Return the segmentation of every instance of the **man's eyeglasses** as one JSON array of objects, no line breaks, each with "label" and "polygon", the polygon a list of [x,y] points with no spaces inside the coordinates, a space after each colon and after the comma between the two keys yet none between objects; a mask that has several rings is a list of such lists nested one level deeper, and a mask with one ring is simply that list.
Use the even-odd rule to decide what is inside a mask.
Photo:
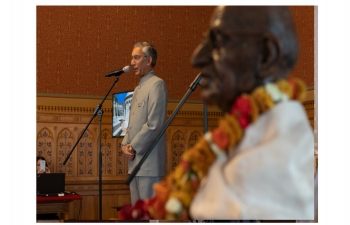
[{"label": "man's eyeglasses", "polygon": [[143,57],[147,58],[149,56],[145,56],[135,55],[136,56],[132,56],[131,61],[138,61]]}]

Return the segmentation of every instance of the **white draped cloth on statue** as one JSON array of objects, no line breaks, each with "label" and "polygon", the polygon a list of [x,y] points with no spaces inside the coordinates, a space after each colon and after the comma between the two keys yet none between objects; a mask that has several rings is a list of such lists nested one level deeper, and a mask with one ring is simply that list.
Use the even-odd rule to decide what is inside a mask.
[{"label": "white draped cloth on statue", "polygon": [[246,128],[244,136],[237,148],[228,156],[224,155],[218,157],[209,170],[207,178],[203,180],[191,204],[190,209],[191,218],[199,220],[313,220],[314,216],[314,136],[305,111],[301,104],[296,101],[289,101],[278,104],[272,109],[261,115],[258,120]]}]

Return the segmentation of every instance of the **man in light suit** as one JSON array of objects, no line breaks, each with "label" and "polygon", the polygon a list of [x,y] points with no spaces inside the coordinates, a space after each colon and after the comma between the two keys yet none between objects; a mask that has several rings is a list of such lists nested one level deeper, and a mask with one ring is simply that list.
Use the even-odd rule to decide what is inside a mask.
[{"label": "man in light suit", "polygon": [[[133,47],[131,64],[136,76],[140,77],[140,84],[135,88],[130,111],[128,128],[125,136],[122,142],[122,151],[128,159],[128,172],[130,175],[143,157],[147,150],[153,143],[166,121],[166,112],[168,100],[167,88],[164,81],[155,75],[154,68],[157,58],[157,51],[152,45],[146,42],[138,42]],[[131,200],[133,205],[140,199],[145,199],[153,196],[153,184],[159,182],[166,173],[166,138],[164,134],[144,162],[136,175],[130,183]]]}]

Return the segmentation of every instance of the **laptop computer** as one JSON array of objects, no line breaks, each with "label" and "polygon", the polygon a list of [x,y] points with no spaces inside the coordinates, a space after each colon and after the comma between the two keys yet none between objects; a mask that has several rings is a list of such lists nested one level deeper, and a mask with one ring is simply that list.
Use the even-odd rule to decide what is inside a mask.
[{"label": "laptop computer", "polygon": [[41,174],[36,174],[37,176],[37,195],[42,196],[54,196],[65,192],[65,173],[45,173]]}]

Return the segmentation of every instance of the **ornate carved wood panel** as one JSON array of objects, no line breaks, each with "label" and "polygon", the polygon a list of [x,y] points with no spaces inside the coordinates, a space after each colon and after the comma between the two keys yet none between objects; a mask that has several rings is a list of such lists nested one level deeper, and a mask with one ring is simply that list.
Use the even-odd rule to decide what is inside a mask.
[{"label": "ornate carved wood panel", "polygon": [[[76,192],[83,196],[81,203],[81,210],[76,208],[80,206],[80,202],[74,202],[70,203],[70,218],[75,218],[83,220],[95,220],[99,218],[98,212],[99,198],[98,174],[99,168],[99,139],[98,119],[94,119],[84,134],[65,165],[63,163],[76,141],[83,131],[93,112],[93,108],[79,107],[37,106],[37,130],[36,139],[37,147],[36,154],[41,155],[45,157],[52,172],[66,172],[66,190]],[[103,116],[101,141],[102,155],[102,170],[103,220],[117,218],[117,212],[110,207],[118,206],[130,203],[130,198],[129,187],[124,183],[128,177],[127,170],[127,159],[122,155],[121,146],[122,138],[112,138],[112,129],[111,120],[112,114],[110,109],[106,109]],[[177,115],[168,128],[166,132],[166,147],[167,173],[173,170],[178,163],[183,152],[194,145],[201,137],[203,133],[203,119],[202,106],[200,103],[197,111],[179,111]],[[217,125],[222,113],[216,112],[208,112],[208,130],[214,129]],[[308,116],[312,125],[314,116],[313,101],[308,101],[304,105]],[[169,119],[173,111],[168,110],[167,115]]]},{"label": "ornate carved wood panel", "polygon": [[126,175],[128,170],[127,167],[128,160],[124,157],[123,158],[123,154],[121,148],[121,144],[122,140],[120,140],[119,144],[118,142],[117,157],[117,175]]},{"label": "ornate carved wood panel", "polygon": [[185,136],[183,132],[179,130],[177,131],[176,131],[172,137],[171,146],[171,170],[175,169],[175,168],[178,164],[180,160],[180,158],[182,154],[185,150],[186,145],[185,144]]},{"label": "ornate carved wood panel", "polygon": [[115,145],[113,145],[112,140],[112,136],[110,131],[106,129],[105,128],[102,132],[101,146],[102,152],[101,150],[102,156],[102,172],[103,176],[115,176],[116,174],[115,170],[116,168],[113,158],[114,159],[113,155],[113,151],[115,151]]},{"label": "ornate carved wood panel", "polygon": [[78,158],[77,156],[78,160],[77,167],[78,165],[77,173],[78,171],[77,176],[82,177],[91,177],[96,176],[98,175],[96,169],[95,167],[94,169],[93,163],[97,158],[97,154],[93,147],[94,137],[94,136],[88,129],[83,135],[79,142],[77,146]]},{"label": "ornate carved wood panel", "polygon": [[49,129],[45,127],[44,128],[38,131],[37,138],[37,154],[38,156],[42,156],[46,159],[48,167],[51,168],[53,167],[53,163],[52,163],[54,158],[53,153],[53,142],[54,140],[52,132]]},{"label": "ornate carved wood panel", "polygon": [[195,132],[191,133],[190,138],[189,136],[188,148],[190,148],[194,146],[202,135],[203,135],[203,131],[202,133],[197,132],[199,131],[193,131]]},{"label": "ornate carved wood panel", "polygon": [[65,164],[64,164],[66,157],[72,148],[75,140],[74,141],[74,136],[71,130],[67,128],[65,128],[61,131],[60,131],[57,137],[57,148],[56,152],[57,156],[57,167],[58,165],[57,171],[61,173],[64,172],[66,173],[66,176],[73,176],[73,163],[74,155],[71,155],[71,156]]}]

